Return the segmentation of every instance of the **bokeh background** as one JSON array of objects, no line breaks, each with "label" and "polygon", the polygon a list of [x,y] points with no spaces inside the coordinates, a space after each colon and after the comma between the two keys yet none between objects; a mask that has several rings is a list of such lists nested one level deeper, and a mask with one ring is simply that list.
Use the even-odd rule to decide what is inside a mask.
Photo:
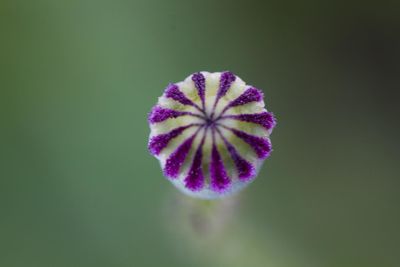
[{"label": "bokeh background", "polygon": [[[392,267],[400,265],[399,166],[400,64],[400,6],[398,1],[292,1],[287,2],[251,1],[186,1],[140,0],[88,1],[62,0],[8,1],[0,0],[0,126],[0,267],[133,266],[249,266],[366,267],[371,266]],[[147,113],[168,83],[178,81],[199,70],[216,71],[231,70],[249,83],[264,90],[268,109],[276,114],[279,123],[272,136],[274,151],[255,182],[234,198],[210,203],[194,200],[179,193],[162,175],[158,162],[147,153]]]}]

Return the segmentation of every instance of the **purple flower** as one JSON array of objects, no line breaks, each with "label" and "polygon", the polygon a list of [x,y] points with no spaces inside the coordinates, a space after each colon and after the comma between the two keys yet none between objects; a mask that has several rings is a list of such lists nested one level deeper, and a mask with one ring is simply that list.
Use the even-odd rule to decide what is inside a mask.
[{"label": "purple flower", "polygon": [[241,79],[229,71],[219,73],[198,72],[191,75],[182,82],[168,85],[163,95],[149,114],[149,121],[151,132],[148,146],[150,151],[161,163],[165,176],[180,189],[191,196],[208,199],[222,197],[238,191],[246,186],[255,177],[265,158],[269,156],[272,149],[269,137],[276,124],[273,114],[265,109],[262,91],[251,86],[247,86]]}]

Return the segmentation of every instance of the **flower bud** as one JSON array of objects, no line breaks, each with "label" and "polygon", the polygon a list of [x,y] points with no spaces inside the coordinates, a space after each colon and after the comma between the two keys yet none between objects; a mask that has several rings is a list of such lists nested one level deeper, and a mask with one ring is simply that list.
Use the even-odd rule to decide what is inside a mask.
[{"label": "flower bud", "polygon": [[228,195],[238,191],[250,183],[256,176],[263,162],[270,154],[272,146],[269,137],[276,123],[274,116],[265,109],[262,91],[246,84],[238,77],[229,71],[219,73],[199,72],[191,75],[181,82],[168,85],[165,91],[151,111],[148,119],[151,131],[148,147],[150,152],[159,160],[165,176],[178,188],[185,193],[192,196],[207,199],[212,199]]}]

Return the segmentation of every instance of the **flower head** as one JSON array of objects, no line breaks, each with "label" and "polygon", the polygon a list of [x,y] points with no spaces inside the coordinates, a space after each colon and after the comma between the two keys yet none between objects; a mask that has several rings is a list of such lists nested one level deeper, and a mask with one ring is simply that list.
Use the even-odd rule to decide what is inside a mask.
[{"label": "flower head", "polygon": [[227,71],[220,73],[199,72],[191,75],[182,82],[168,85],[165,91],[151,111],[148,119],[151,130],[150,138],[148,146],[149,150],[160,162],[165,176],[185,193],[193,196],[207,199],[220,197],[236,192],[246,186],[256,175],[265,158],[269,156],[271,149],[271,143],[269,137],[276,123],[273,115],[265,109],[262,91],[246,84],[231,72]]}]

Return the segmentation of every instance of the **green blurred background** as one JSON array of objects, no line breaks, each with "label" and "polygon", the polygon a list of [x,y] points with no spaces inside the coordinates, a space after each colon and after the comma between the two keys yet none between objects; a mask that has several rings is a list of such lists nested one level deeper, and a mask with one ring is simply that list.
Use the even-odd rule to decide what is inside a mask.
[{"label": "green blurred background", "polygon": [[[264,1],[142,1],[129,0],[97,1],[51,0],[47,1],[0,1],[0,112],[0,267],[127,266],[202,266],[273,267],[284,266],[331,267],[400,266],[399,170],[400,60],[400,5],[398,1],[357,2],[315,1],[270,2]],[[235,198],[209,204],[183,196],[163,177],[158,162],[147,153],[147,114],[168,83],[178,81],[199,70],[214,71],[231,70],[247,82],[264,90],[268,109],[276,114],[279,123],[272,136],[274,152],[263,168],[257,180]],[[217,222],[198,232],[196,224],[210,224],[210,219]],[[212,210],[203,214],[203,203]]]}]

